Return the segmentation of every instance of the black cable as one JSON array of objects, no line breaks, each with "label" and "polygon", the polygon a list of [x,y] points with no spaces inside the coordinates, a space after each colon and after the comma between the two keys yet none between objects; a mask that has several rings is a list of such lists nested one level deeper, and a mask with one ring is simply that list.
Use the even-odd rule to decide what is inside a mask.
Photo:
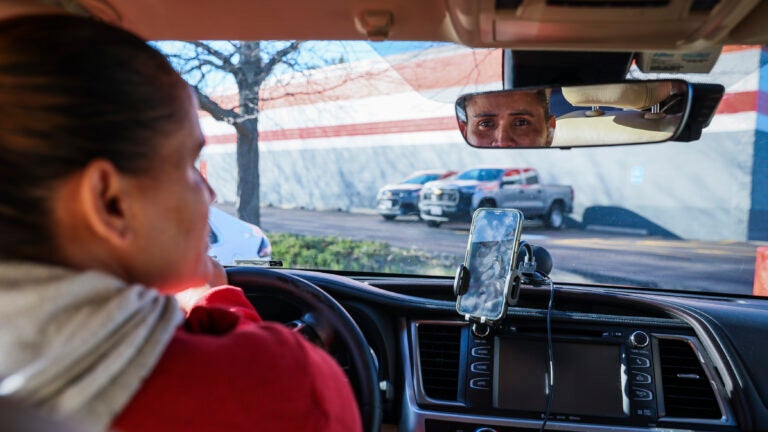
[{"label": "black cable", "polygon": [[554,290],[554,285],[551,279],[547,278],[548,283],[550,290],[550,295],[546,317],[547,339],[547,350],[548,354],[547,371],[545,374],[546,386],[546,403],[544,415],[544,419],[540,428],[540,432],[544,431],[549,417],[552,403],[554,386],[554,361],[552,337],[551,316],[553,305],[555,291]]}]

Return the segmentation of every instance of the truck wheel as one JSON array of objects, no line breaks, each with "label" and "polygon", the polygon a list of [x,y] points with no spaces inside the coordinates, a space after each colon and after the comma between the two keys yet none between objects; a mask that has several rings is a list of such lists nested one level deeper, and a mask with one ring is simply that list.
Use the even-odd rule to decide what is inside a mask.
[{"label": "truck wheel", "polygon": [[545,216],[544,221],[547,227],[554,229],[559,229],[563,226],[565,217],[564,213],[564,209],[562,203],[556,202],[551,205],[549,210]]},{"label": "truck wheel", "polygon": [[382,215],[382,216],[386,221],[390,221],[394,220],[396,216],[392,215]]},{"label": "truck wheel", "polygon": [[493,200],[487,199],[483,199],[479,204],[478,208],[495,208],[497,207],[495,202]]},{"label": "truck wheel", "polygon": [[441,224],[441,222],[433,220],[427,220],[426,222],[427,226],[435,228],[438,228]]}]

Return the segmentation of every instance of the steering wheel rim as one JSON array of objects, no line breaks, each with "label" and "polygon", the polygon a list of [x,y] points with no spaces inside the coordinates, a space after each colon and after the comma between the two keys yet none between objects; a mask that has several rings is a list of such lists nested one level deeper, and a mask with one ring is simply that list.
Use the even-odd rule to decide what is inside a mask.
[{"label": "steering wheel rim", "polygon": [[227,269],[229,284],[242,288],[247,297],[262,296],[282,298],[299,307],[304,315],[310,314],[321,325],[332,330],[336,338],[346,349],[349,354],[352,369],[348,377],[352,385],[361,415],[363,430],[373,432],[380,431],[382,411],[381,395],[378,388],[378,372],[368,344],[358,326],[342,306],[320,288],[306,280],[282,271],[272,269],[255,267],[237,267]]}]

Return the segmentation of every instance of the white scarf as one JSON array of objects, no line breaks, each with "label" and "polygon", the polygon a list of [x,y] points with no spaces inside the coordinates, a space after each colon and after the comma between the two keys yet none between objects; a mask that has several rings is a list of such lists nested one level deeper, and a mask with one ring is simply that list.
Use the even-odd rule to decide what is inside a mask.
[{"label": "white scarf", "polygon": [[89,429],[105,430],[128,403],[158,362],[184,316],[174,299],[140,285],[130,285],[105,273],[93,271],[80,272],[48,265],[14,262],[0,262],[0,395],[16,398],[53,414],[70,419]]}]

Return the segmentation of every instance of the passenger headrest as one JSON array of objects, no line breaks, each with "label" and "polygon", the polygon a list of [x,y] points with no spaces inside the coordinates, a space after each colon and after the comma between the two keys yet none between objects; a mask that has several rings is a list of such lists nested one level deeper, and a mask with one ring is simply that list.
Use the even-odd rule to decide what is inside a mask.
[{"label": "passenger headrest", "polygon": [[586,86],[562,87],[562,94],[569,103],[574,106],[607,106],[628,109],[643,110],[659,103],[670,96],[672,89],[672,84],[669,80],[664,82],[644,82]]},{"label": "passenger headrest", "polygon": [[672,137],[680,124],[681,118],[677,115],[668,115],[658,119],[646,119],[643,112],[631,111],[610,111],[601,116],[595,117],[586,117],[583,111],[576,111],[557,118],[553,146],[575,146],[608,144],[655,142],[666,141]]}]

